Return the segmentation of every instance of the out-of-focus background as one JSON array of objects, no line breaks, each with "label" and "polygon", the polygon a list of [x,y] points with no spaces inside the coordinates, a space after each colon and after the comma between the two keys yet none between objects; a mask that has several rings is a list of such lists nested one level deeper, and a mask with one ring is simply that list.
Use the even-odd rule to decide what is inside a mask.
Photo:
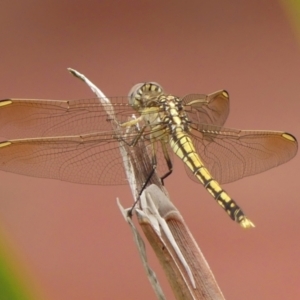
[{"label": "out-of-focus background", "polygon": [[[229,90],[231,98],[231,112],[226,126],[235,128],[284,130],[292,133],[300,139],[299,113],[300,109],[300,46],[293,8],[271,0],[236,1],[232,0],[216,1],[70,1],[2,0],[0,6],[0,98],[14,97],[56,99],[72,99],[93,97],[92,93],[85,85],[68,74],[66,67],[72,67],[85,74],[101,88],[106,95],[125,95],[135,83],[149,80],[159,82],[167,92],[182,96],[193,92],[210,93],[220,89]],[[10,282],[18,282],[20,293],[15,299],[154,299],[154,295],[142,267],[129,230],[116,205],[116,196],[126,205],[131,205],[131,194],[127,186],[108,187],[80,185],[52,180],[33,178],[0,172],[0,242],[3,265],[9,269],[10,279],[4,279],[0,284],[0,296]],[[226,185],[225,189],[236,200],[257,227],[252,230],[243,230],[228,218],[202,187],[189,180],[180,161],[176,161],[174,174],[166,180],[166,186],[174,203],[180,210],[213,271],[226,299],[300,299],[299,273],[300,232],[299,156],[288,163],[264,173]],[[148,247],[151,263],[159,277],[169,299],[173,297],[159,265]]]}]

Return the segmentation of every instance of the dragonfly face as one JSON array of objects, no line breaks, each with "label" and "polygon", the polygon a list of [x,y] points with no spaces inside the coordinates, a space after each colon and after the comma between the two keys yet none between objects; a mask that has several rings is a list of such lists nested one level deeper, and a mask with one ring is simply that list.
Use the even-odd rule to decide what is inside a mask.
[{"label": "dragonfly face", "polygon": [[[176,154],[184,163],[190,179],[202,184],[231,218],[247,228],[253,226],[230,196],[223,190],[220,184],[234,181],[244,177],[259,173],[286,162],[295,156],[297,149],[297,141],[293,136],[285,132],[269,131],[246,131],[223,128],[229,112],[229,94],[223,90],[208,95],[191,94],[182,98],[165,94],[161,86],[155,83],[137,84],[131,91],[128,97],[111,98],[112,103],[101,104],[98,99],[76,100],[71,101],[54,100],[6,99],[0,101],[0,135],[9,139],[0,142],[0,170],[32,176],[51,178],[86,184],[126,184],[122,160],[119,149],[119,142],[126,147],[135,147],[139,139],[143,139],[146,150],[164,178],[172,172],[172,153]],[[112,130],[111,122],[121,123],[120,129]],[[114,113],[116,120],[107,115],[108,111]],[[132,119],[133,114],[137,115],[136,119]]]}]

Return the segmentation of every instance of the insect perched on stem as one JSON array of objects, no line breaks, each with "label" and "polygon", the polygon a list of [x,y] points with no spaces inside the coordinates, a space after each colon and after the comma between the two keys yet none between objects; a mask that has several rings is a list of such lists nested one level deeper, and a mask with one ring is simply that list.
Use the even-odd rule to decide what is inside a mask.
[{"label": "insect perched on stem", "polygon": [[[237,221],[242,227],[247,228],[254,226],[231,197],[223,189],[219,184],[230,182],[265,171],[288,161],[297,154],[297,142],[295,137],[288,133],[276,131],[247,131],[225,128],[223,126],[229,113],[229,96],[225,89],[208,95],[198,94],[190,94],[182,98],[165,93],[159,84],[151,82],[134,85],[128,97],[109,98],[112,103],[101,103],[98,99],[76,100],[69,101],[63,100],[6,99],[0,101],[0,135],[9,139],[0,143],[0,170],[38,177],[53,178],[77,183],[109,185],[126,184],[119,147],[120,142],[126,147],[135,147],[141,138],[152,161],[153,168],[160,172],[162,180],[173,172],[172,153],[176,154],[184,163],[189,177],[195,181],[201,183],[233,220]],[[117,120],[112,120],[107,116],[107,111],[113,111]],[[112,130],[111,121],[122,125]],[[138,116],[134,119],[130,118],[134,114]]]}]

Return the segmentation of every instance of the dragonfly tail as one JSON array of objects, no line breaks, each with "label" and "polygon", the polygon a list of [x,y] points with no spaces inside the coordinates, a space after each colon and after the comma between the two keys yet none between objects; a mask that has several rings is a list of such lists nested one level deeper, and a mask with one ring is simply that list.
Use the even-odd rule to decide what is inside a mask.
[{"label": "dragonfly tail", "polygon": [[208,171],[203,165],[195,173],[195,175],[199,180],[204,185],[207,190],[214,198],[221,207],[227,212],[231,219],[235,221],[240,224],[244,228],[251,228],[255,226],[244,214],[240,207],[236,203],[221,187],[216,180],[214,180]]}]

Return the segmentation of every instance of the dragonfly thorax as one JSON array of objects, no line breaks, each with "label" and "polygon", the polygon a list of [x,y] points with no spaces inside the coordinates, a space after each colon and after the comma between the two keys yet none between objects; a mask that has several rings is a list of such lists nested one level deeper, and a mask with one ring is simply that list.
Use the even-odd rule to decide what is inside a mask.
[{"label": "dragonfly thorax", "polygon": [[160,109],[160,111],[159,115],[162,123],[168,126],[171,132],[175,130],[176,129],[181,129],[186,131],[190,130],[188,128],[189,121],[187,116],[183,108],[182,101],[181,99],[175,96],[171,95],[162,95],[158,97],[158,101]]},{"label": "dragonfly thorax", "polygon": [[167,126],[169,132],[173,132],[175,130],[182,130],[189,131],[189,121],[187,116],[183,108],[183,103],[182,99],[177,97],[173,95],[168,95],[164,94],[162,87],[158,84],[153,82],[147,82],[135,85],[131,90],[129,94],[130,102],[131,106],[141,114],[146,124],[151,126],[158,126],[161,128],[166,128]]}]

